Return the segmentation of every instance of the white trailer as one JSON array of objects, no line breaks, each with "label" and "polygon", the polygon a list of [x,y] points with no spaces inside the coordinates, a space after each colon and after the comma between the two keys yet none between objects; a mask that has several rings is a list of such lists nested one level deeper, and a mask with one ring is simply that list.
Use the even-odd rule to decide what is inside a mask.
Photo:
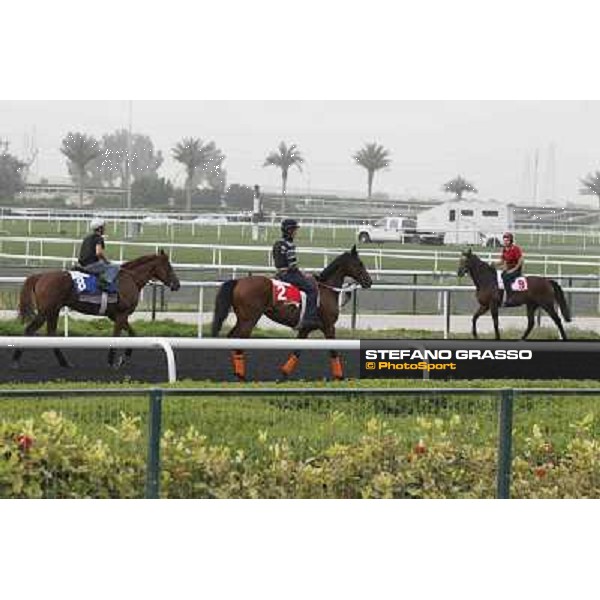
[{"label": "white trailer", "polygon": [[417,215],[417,227],[419,231],[426,230],[443,234],[445,244],[467,244],[480,245],[492,247],[501,245],[503,232],[514,229],[514,220],[512,206],[496,202],[462,199],[449,201],[432,208]]}]

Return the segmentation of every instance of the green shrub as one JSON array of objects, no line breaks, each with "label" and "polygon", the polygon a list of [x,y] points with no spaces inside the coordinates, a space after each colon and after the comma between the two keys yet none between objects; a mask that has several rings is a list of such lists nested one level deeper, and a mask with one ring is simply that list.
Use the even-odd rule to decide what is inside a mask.
[{"label": "green shrub", "polygon": [[[493,498],[496,486],[497,445],[495,437],[484,443],[475,435],[481,426],[474,421],[453,415],[447,418],[416,418],[411,428],[401,434],[383,420],[373,417],[365,424],[361,433],[350,441],[333,442],[321,449],[302,448],[286,437],[270,438],[266,431],[258,431],[251,447],[239,448],[209,442],[208,437],[192,425],[180,431],[166,430],[161,439],[161,495],[166,498]],[[102,435],[94,439],[80,430],[76,424],[55,412],[45,412],[37,418],[0,423],[0,498],[134,498],[144,496],[147,442],[141,420],[122,414],[117,427],[103,425]],[[598,497],[600,490],[600,444],[593,433],[596,418],[590,414],[572,425],[570,439],[558,449],[536,424],[516,441],[517,453],[513,461],[512,496],[518,498]],[[332,426],[344,416],[340,413],[331,413]]]}]

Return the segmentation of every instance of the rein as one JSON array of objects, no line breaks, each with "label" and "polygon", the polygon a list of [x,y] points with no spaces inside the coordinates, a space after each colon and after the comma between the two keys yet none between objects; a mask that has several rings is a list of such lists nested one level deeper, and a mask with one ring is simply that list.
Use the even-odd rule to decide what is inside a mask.
[{"label": "rein", "polygon": [[317,282],[319,286],[330,290],[336,293],[347,292],[353,291],[362,287],[358,284],[354,283],[348,284],[338,287],[321,282]]}]

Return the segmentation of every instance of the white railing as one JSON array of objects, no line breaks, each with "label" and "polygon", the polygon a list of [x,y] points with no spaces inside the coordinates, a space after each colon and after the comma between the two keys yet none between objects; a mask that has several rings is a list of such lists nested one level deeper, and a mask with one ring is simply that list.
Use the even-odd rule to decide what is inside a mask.
[{"label": "white railing", "polygon": [[[472,285],[415,285],[393,284],[374,284],[370,289],[363,289],[358,286],[351,286],[348,290],[355,294],[356,299],[359,294],[370,293],[378,291],[417,292],[434,292],[438,294],[438,314],[442,319],[444,339],[448,339],[451,332],[451,293],[473,293],[476,288]],[[208,288],[219,288],[223,282],[207,282],[181,281],[181,287],[197,288],[199,292],[196,316],[197,332],[197,338],[203,338],[203,327],[205,323],[204,316],[205,312],[204,307],[205,302],[204,295],[204,290]],[[562,287],[564,294],[593,294],[598,296],[598,309],[600,313],[600,287]],[[365,314],[361,315],[356,310],[356,302],[352,302],[351,329],[356,330],[360,319],[369,317]],[[20,277],[0,277],[0,283],[21,283],[26,278]],[[64,308],[65,326],[64,331],[67,338],[69,331],[69,310]],[[340,303],[344,295],[340,294]]]},{"label": "white railing", "polygon": [[117,338],[111,337],[97,338],[85,337],[75,338],[53,337],[30,337],[0,336],[0,347],[11,349],[51,349],[60,347],[62,349],[129,349],[154,349],[159,348],[163,350],[167,360],[168,378],[169,384],[177,381],[177,373],[174,349],[229,350],[328,350],[344,351],[360,349],[360,340],[318,339],[245,339],[223,338],[196,339],[190,338]]},{"label": "white railing", "polygon": [[[1,236],[0,241],[0,257],[22,260],[27,264],[31,261],[43,261],[65,263],[76,259],[81,240],[76,238],[33,237],[28,236]],[[142,242],[110,240],[110,246],[118,249],[119,261],[123,262],[126,248],[149,249],[156,252],[161,248],[169,251],[173,264],[176,250],[194,251],[211,251],[212,257],[211,267],[227,268],[223,261],[223,252],[263,253],[267,264],[260,267],[251,266],[255,270],[272,266],[272,247],[268,245],[242,245],[177,243],[172,240],[161,242],[154,241]],[[439,271],[441,262],[456,261],[459,256],[458,250],[392,249],[362,247],[359,254],[364,258],[373,258],[376,269],[383,269],[383,261],[393,259],[417,261],[433,261],[433,271]],[[528,253],[526,257],[526,265],[543,265],[543,276],[547,276],[551,267],[556,268],[560,277],[564,267],[591,267],[600,270],[600,255],[587,255],[584,259],[568,254],[552,254]],[[337,256],[348,249],[304,246],[298,250],[298,255],[318,255],[323,257],[323,267],[327,264],[330,258]],[[50,245],[72,245],[70,256],[53,256],[44,254],[44,247]],[[1,252],[5,243],[23,244],[25,252],[20,254]],[[481,258],[490,261],[499,256],[499,250],[482,249],[478,253]],[[38,249],[37,253],[32,249]]]}]

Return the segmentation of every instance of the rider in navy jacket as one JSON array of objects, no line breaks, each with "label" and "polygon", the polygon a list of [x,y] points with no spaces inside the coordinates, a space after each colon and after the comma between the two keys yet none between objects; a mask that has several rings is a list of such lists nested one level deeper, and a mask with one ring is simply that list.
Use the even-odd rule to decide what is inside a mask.
[{"label": "rider in navy jacket", "polygon": [[307,301],[306,312],[301,327],[306,328],[318,328],[320,324],[320,319],[318,315],[317,302],[318,293],[314,280],[305,277],[299,269],[294,238],[299,228],[298,222],[293,219],[285,219],[281,224],[282,238],[273,245],[272,252],[275,266],[277,270],[277,279],[295,285],[307,294]]}]

